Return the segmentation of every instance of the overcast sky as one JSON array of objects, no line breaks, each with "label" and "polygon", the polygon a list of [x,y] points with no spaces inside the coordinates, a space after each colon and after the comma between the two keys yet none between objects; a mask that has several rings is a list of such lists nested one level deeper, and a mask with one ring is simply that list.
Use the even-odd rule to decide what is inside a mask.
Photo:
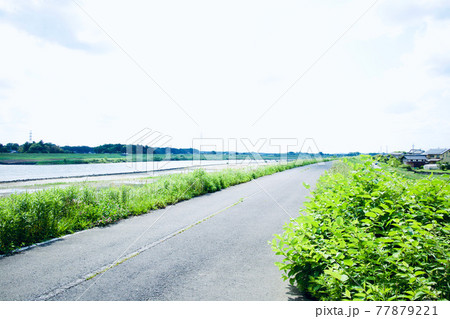
[{"label": "overcast sky", "polygon": [[106,143],[123,143],[141,129],[150,128],[172,137],[171,146],[190,147],[192,138],[247,138],[255,143],[260,138],[295,138],[301,143],[306,138],[312,138],[322,152],[379,151],[409,150],[413,144],[419,148],[450,147],[450,2],[426,0],[368,1],[364,0],[294,1],[209,1],[15,0],[0,0],[0,143],[15,142],[24,143],[32,129],[34,139],[64,145],[96,145]]}]

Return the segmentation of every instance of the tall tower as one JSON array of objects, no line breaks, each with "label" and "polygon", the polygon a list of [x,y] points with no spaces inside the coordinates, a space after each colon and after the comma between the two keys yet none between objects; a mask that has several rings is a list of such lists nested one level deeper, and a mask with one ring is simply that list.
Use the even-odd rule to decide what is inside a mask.
[{"label": "tall tower", "polygon": [[29,138],[29,142],[32,143],[32,132],[30,129]]}]

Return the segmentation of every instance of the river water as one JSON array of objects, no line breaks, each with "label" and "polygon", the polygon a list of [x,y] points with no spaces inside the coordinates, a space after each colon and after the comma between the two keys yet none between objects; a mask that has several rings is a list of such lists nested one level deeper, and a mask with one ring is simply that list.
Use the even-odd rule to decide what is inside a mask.
[{"label": "river water", "polygon": [[57,178],[111,174],[118,174],[138,172],[149,172],[158,170],[182,168],[186,167],[205,166],[229,164],[231,165],[236,164],[258,164],[263,161],[246,160],[236,161],[226,161],[222,160],[210,161],[204,160],[200,161],[170,161],[148,162],[116,163],[90,164],[46,165],[0,165],[0,182],[20,181],[27,180],[44,179]]}]

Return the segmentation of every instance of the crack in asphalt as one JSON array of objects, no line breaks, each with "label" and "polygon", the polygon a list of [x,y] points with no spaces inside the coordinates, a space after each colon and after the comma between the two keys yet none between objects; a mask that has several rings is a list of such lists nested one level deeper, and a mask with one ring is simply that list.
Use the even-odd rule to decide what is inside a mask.
[{"label": "crack in asphalt", "polygon": [[168,235],[161,238],[149,244],[144,246],[120,259],[113,263],[104,266],[69,283],[48,292],[39,296],[34,300],[38,301],[43,301],[48,300],[82,283],[92,279],[101,274],[121,264],[130,259],[135,257],[144,252],[170,239],[192,228],[217,215],[241,203],[245,200],[261,192],[261,189],[244,198],[241,198],[236,202],[218,211],[199,220],[173,232]]}]

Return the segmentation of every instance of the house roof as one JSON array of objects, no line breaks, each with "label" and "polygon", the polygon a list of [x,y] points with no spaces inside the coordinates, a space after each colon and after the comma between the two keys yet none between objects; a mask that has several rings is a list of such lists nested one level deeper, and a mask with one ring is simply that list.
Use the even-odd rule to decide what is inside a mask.
[{"label": "house roof", "polygon": [[431,149],[429,150],[424,154],[429,155],[440,155],[450,150],[449,148],[437,148],[435,149]]},{"label": "house roof", "polygon": [[425,151],[421,149],[412,149],[407,153],[410,154],[421,154],[425,153]]},{"label": "house roof", "polygon": [[405,155],[404,158],[406,160],[427,160],[426,156],[421,154],[419,155]]}]

